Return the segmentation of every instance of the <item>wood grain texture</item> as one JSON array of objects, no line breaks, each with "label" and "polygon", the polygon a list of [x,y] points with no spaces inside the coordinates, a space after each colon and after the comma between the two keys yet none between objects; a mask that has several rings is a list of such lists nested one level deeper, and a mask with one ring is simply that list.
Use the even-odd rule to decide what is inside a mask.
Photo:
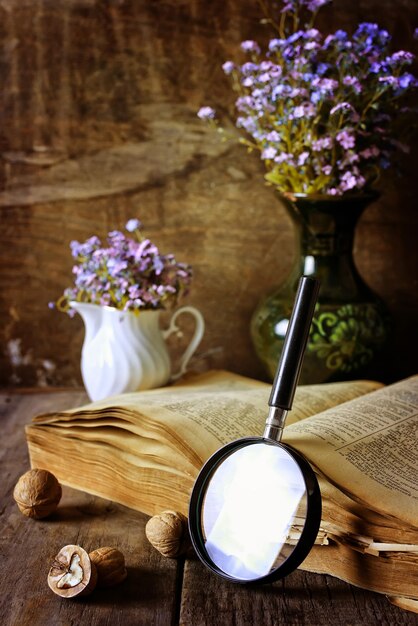
[{"label": "wood grain texture", "polygon": [[300,571],[296,571],[283,580],[270,585],[246,587],[226,582],[221,582],[206,570],[202,564],[196,561],[186,561],[183,583],[180,622],[181,626],[211,626],[215,624],[234,624],[234,626],[246,626],[255,625],[272,626],[280,624],[291,626],[316,626],[328,624],[335,626],[354,626],[358,625],[377,626],[388,626],[418,623],[417,615],[401,611],[388,603],[385,597],[352,587],[344,582],[329,576],[320,576]]},{"label": "wood grain texture", "polygon": [[[256,155],[249,155],[241,147],[221,141],[196,118],[196,110],[203,104],[215,106],[233,127],[233,94],[220,66],[226,59],[236,58],[239,42],[248,38],[267,39],[267,31],[259,22],[260,13],[256,2],[228,0],[108,0],[0,0],[0,219],[2,227],[0,251],[0,385],[81,385],[79,365],[83,333],[82,322],[49,310],[47,302],[56,300],[72,280],[69,242],[123,227],[129,217],[140,216],[148,233],[164,252],[171,251],[194,267],[196,280],[188,302],[199,307],[206,318],[207,332],[192,365],[198,370],[221,367],[259,378],[265,377],[249,339],[249,321],[259,298],[283,281],[294,258],[294,236],[290,221],[263,179],[263,168]],[[365,212],[357,231],[355,255],[359,271],[374,290],[387,302],[395,323],[395,335],[390,357],[379,376],[388,382],[415,372],[418,331],[414,321],[418,313],[416,178],[417,146],[402,162],[403,178],[389,171],[381,182],[382,198]],[[329,32],[339,27],[350,29],[360,21],[377,21],[393,33],[395,46],[418,51],[412,35],[418,16],[416,0],[396,2],[373,0],[337,0],[327,11],[321,23]],[[177,358],[182,346],[173,345],[173,355]]]}]

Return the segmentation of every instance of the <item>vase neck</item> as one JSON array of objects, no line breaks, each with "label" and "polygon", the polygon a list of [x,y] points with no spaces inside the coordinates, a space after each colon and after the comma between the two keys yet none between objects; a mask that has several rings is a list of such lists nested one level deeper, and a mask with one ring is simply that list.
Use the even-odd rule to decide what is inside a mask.
[{"label": "vase neck", "polygon": [[346,255],[351,257],[356,225],[367,203],[364,198],[348,201],[342,198],[339,202],[335,200],[311,200],[307,198],[297,199],[288,206],[291,213],[298,226],[301,254],[322,257],[330,256],[337,257]]},{"label": "vase neck", "polygon": [[322,285],[321,290],[323,296],[331,292],[349,293],[351,297],[363,290],[363,282],[356,269],[353,257],[353,245],[356,225],[364,209],[374,198],[366,196],[353,199],[343,198],[338,199],[328,198],[313,199],[308,197],[298,198],[292,202],[285,202],[290,214],[295,222],[296,232],[299,248],[298,258],[293,273],[317,276],[321,281]]}]

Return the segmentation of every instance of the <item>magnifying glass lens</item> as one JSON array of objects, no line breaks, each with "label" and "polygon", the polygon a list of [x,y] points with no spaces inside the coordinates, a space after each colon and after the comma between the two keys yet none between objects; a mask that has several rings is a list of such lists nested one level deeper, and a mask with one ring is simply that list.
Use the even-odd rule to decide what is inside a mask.
[{"label": "magnifying glass lens", "polygon": [[308,495],[305,477],[298,463],[285,447],[262,439],[234,450],[219,463],[207,480],[200,512],[201,537],[208,557],[221,572],[237,580],[248,581],[262,578],[280,567],[292,553],[306,523],[308,503]]}]

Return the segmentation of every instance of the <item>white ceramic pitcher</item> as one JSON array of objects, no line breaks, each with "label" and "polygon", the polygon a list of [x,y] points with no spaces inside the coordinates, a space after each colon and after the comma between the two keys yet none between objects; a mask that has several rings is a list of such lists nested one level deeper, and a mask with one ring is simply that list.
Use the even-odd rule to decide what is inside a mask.
[{"label": "white ceramic pitcher", "polygon": [[[172,316],[169,328],[163,331],[160,327],[160,310],[144,310],[136,314],[131,311],[121,311],[112,307],[72,301],[69,306],[81,315],[85,325],[85,334],[81,359],[81,371],[84,384],[91,401],[101,400],[110,396],[126,392],[149,389],[162,386],[179,377],[185,372],[189,361],[203,337],[205,326],[203,316],[195,307],[185,306],[176,310]],[[179,371],[174,375],[171,371],[171,363],[165,340],[171,333],[181,331],[176,324],[177,317],[185,312],[195,317],[195,330],[191,340],[181,359]]]}]

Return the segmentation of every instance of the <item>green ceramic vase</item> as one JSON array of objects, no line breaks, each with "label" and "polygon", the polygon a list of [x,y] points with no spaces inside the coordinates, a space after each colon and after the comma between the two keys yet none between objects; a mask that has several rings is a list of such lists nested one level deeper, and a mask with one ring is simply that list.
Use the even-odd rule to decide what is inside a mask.
[{"label": "green ceramic vase", "polygon": [[301,385],[350,379],[373,375],[373,366],[381,356],[386,346],[391,326],[388,312],[382,300],[375,295],[360,276],[353,261],[353,243],[356,224],[363,210],[379,196],[371,193],[367,195],[346,197],[318,196],[297,196],[293,201],[280,197],[294,220],[299,248],[295,264],[285,283],[261,301],[254,313],[251,323],[251,336],[257,355],[263,364],[270,379],[274,377],[294,301],[297,285],[301,275],[313,275],[320,279],[321,284],[319,297],[313,320],[300,378]]}]

